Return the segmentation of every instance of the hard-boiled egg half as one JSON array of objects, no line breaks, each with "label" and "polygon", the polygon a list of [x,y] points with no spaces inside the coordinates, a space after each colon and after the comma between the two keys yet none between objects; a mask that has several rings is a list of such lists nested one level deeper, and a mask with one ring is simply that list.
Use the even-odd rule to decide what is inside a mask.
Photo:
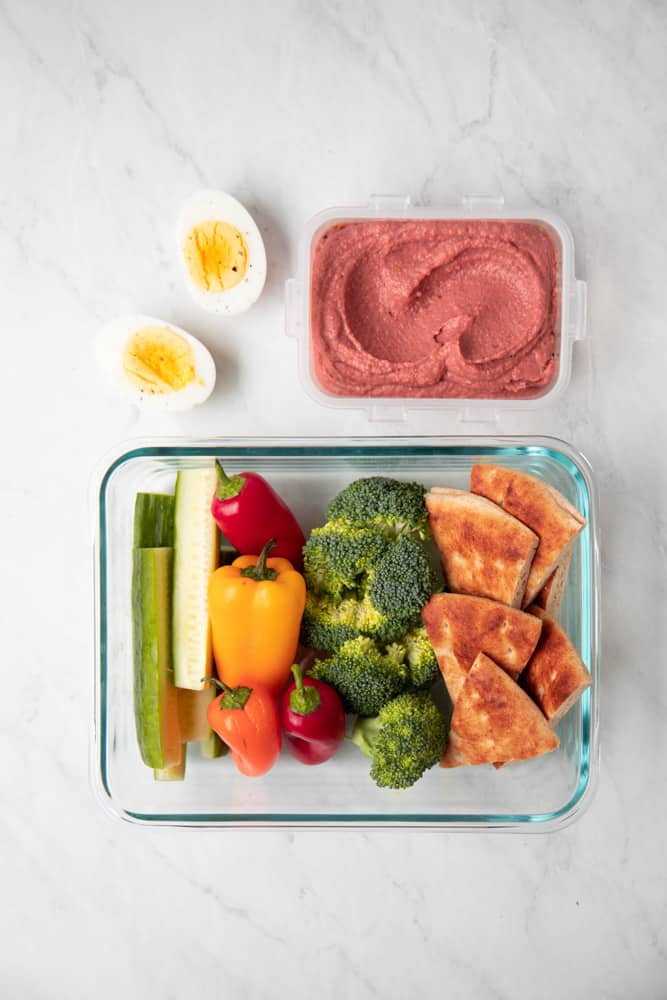
[{"label": "hard-boiled egg half", "polygon": [[125,398],[146,408],[182,411],[204,402],[214,389],[216,375],[215,363],[207,348],[193,336],[176,326],[146,315],[131,315],[114,320],[106,325],[100,333],[98,345],[98,359],[112,386]]},{"label": "hard-boiled egg half", "polygon": [[196,302],[209,311],[229,315],[237,314],[249,308],[258,298],[264,286],[266,275],[266,254],[262,237],[253,219],[241,203],[227,193],[211,190],[202,190],[192,195],[183,205],[178,224],[179,250],[189,291]]}]

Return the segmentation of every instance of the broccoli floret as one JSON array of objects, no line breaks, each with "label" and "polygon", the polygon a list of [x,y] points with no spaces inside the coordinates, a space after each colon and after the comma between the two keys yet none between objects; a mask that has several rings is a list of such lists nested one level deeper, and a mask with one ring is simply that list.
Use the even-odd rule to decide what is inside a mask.
[{"label": "broccoli floret", "polygon": [[346,711],[365,716],[375,716],[382,707],[404,689],[407,682],[407,673],[403,660],[403,650],[399,647],[389,647],[384,654],[370,637],[361,636],[343,644],[330,659],[316,661],[309,675],[333,685],[344,700]]},{"label": "broccoli floret", "polygon": [[367,579],[367,595],[372,605],[382,614],[390,618],[399,618],[403,624],[402,632],[410,623],[417,624],[420,612],[431,596],[434,588],[430,563],[420,543],[408,535],[402,535],[390,545],[383,557],[369,571]]},{"label": "broccoli floret", "polygon": [[[397,640],[410,626],[418,623],[421,609],[427,602],[435,588],[430,564],[421,544],[410,536],[404,535],[390,542],[375,529],[357,528],[340,521],[333,521],[313,531],[304,549],[305,576],[309,591],[337,602],[355,599],[360,606],[355,610],[347,604],[345,616],[351,628],[385,642]],[[340,612],[333,610],[336,618]]]},{"label": "broccoli floret", "polygon": [[405,634],[401,641],[405,651],[405,661],[408,668],[410,685],[416,689],[430,687],[440,675],[439,666],[435,652],[432,646],[427,633],[422,625]]},{"label": "broccoli floret", "polygon": [[304,571],[308,592],[301,633],[302,642],[316,649],[332,652],[349,639],[364,635],[383,645],[399,640],[408,630],[418,624],[420,611],[436,588],[428,559],[416,536],[426,535],[427,516],[422,486],[381,477],[356,480],[334,500],[328,510],[329,520],[323,527],[314,529],[304,548]]},{"label": "broccoli floret", "polygon": [[374,529],[358,528],[343,521],[329,521],[322,527],[313,530],[304,548],[304,572],[308,588],[319,594],[323,593],[339,599],[349,592],[356,593],[364,576],[383,556],[389,545],[386,539]]},{"label": "broccoli floret", "polygon": [[358,633],[371,637],[379,644],[386,644],[395,642],[400,639],[406,629],[406,622],[399,616],[382,614],[372,603],[367,595],[358,601],[357,620]]},{"label": "broccoli floret", "polygon": [[424,501],[426,490],[422,485],[415,482],[407,483],[385,477],[369,477],[354,481],[334,498],[327,511],[327,519],[343,520],[360,527],[374,527],[390,539],[406,533],[411,534],[423,539],[429,536],[427,512]]},{"label": "broccoli floret", "polygon": [[329,595],[317,595],[308,591],[301,629],[301,640],[303,644],[317,650],[332,652],[338,649],[346,640],[363,635],[372,638],[381,644],[391,643],[401,638],[407,627],[405,621],[399,617],[384,615],[374,607],[367,596],[360,598],[350,596],[343,599],[337,599]]},{"label": "broccoli floret", "polygon": [[320,651],[333,652],[348,640],[357,637],[360,633],[357,623],[359,618],[359,604],[355,598],[338,601],[328,596],[318,596],[308,591],[301,628],[301,640],[304,645]]},{"label": "broccoli floret", "polygon": [[427,770],[439,762],[445,749],[447,734],[446,724],[429,692],[410,692],[401,694],[385,705],[374,718],[357,719],[351,739],[372,760],[370,775],[378,786],[397,789],[411,787]]}]

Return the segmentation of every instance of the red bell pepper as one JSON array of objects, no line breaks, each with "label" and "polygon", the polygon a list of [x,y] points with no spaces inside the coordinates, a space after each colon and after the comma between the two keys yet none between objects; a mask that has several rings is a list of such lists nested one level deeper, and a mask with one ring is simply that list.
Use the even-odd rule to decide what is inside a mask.
[{"label": "red bell pepper", "polygon": [[336,753],[344,739],[345,731],[345,715],[343,705],[335,689],[326,683],[307,676],[303,678],[301,668],[297,663],[292,668],[295,680],[282,695],[280,706],[280,718],[286,737],[287,748],[293,756],[304,764],[315,765],[326,761]]},{"label": "red bell pepper", "polygon": [[207,681],[223,689],[222,693],[211,702],[207,710],[207,720],[210,726],[230,748],[231,756],[240,772],[248,776],[260,776],[269,771],[279,756],[282,739],[277,706],[270,692],[261,685],[231,688],[210,676]]},{"label": "red bell pepper", "polygon": [[295,517],[287,505],[264,478],[256,473],[246,472],[228,477],[218,461],[217,466],[218,484],[211,503],[211,512],[222,533],[239,552],[257,555],[269,536],[276,539],[276,543],[271,556],[287,558],[296,569],[302,569],[305,537]]}]

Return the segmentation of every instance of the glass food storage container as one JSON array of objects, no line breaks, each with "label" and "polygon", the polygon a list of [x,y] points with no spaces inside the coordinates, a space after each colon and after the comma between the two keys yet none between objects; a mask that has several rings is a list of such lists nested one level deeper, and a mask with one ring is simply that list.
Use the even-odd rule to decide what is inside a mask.
[{"label": "glass food storage container", "polygon": [[[581,814],[590,797],[597,770],[599,581],[596,499],[590,467],[584,458],[564,442],[546,438],[421,438],[165,441],[143,442],[116,456],[102,472],[95,495],[96,613],[95,717],[92,770],[94,785],[103,804],[116,816],[138,823],[206,827],[427,827],[444,829],[549,830],[563,826]],[[472,464],[485,461],[505,465],[540,476],[566,496],[583,514],[588,523],[576,542],[559,619],[591,673],[594,682],[558,727],[560,747],[551,754],[496,770],[491,767],[433,768],[411,789],[396,791],[377,788],[368,775],[369,762],[349,740],[331,761],[316,767],[306,767],[283,752],[276,766],[265,777],[250,779],[238,773],[229,757],[212,761],[199,756],[198,747],[189,747],[184,781],[158,782],[139,758],[133,716],[131,596],[131,558],[133,505],[137,491],[172,492],[177,470],[209,463],[220,458],[228,474],[250,469],[265,476],[294,510],[305,531],[322,522],[328,502],[344,485],[361,476],[382,475],[440,486],[467,488]]]},{"label": "glass food storage container", "polygon": [[[298,342],[298,374],[309,397],[328,407],[366,410],[373,419],[403,419],[409,409],[463,412],[469,419],[491,420],[504,410],[529,411],[555,403],[570,382],[573,344],[584,337],[586,326],[586,284],[575,277],[574,242],[568,226],[557,214],[540,208],[518,210],[506,207],[502,198],[467,196],[459,206],[415,207],[408,197],[373,197],[365,207],[330,208],[317,214],[305,226],[299,251],[298,274],[286,284],[286,332]],[[355,249],[329,244],[325,275],[318,274],[318,255],[324,238],[343,227],[350,233],[362,225],[367,235],[393,224],[452,223],[458,231],[445,265],[425,234],[423,247],[417,230],[395,249],[378,237],[377,246],[371,234],[358,251],[359,260],[346,260]],[[507,356],[491,331],[504,321],[515,332],[521,316],[528,315],[527,296],[551,295],[545,329],[514,354],[516,344],[509,345]],[[391,325],[399,317],[410,324],[398,339],[402,350],[424,315],[423,304],[450,294],[455,297],[445,310],[437,303],[420,334],[420,353],[405,364],[393,353]],[[553,252],[553,277],[541,273],[535,245],[515,246],[510,226],[539,237]],[[524,374],[535,364],[546,364],[547,343],[552,357],[547,382],[527,395],[517,390],[519,357]],[[457,370],[455,395],[438,395],[437,383],[443,373]],[[475,383],[479,373],[492,370],[499,379],[511,378],[514,389],[498,396],[500,381]],[[367,366],[374,368],[381,385],[372,391],[363,389]],[[364,340],[376,320],[381,331],[378,352]],[[489,249],[488,240],[499,228],[503,231],[497,247]],[[538,286],[542,279],[553,284],[553,294]],[[474,230],[484,226],[484,234],[476,243]],[[458,345],[453,355],[446,343]],[[481,338],[473,349],[472,336]],[[446,347],[434,348],[434,339]]]}]

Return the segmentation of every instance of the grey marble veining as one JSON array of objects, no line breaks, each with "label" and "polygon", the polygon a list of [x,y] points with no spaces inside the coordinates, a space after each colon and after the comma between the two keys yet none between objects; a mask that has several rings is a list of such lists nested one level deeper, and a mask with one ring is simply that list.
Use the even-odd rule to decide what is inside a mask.
[{"label": "grey marble veining", "polygon": [[[358,997],[587,998],[659,1000],[667,995],[667,806],[663,768],[667,755],[665,428],[667,417],[665,324],[667,108],[667,6],[657,2],[618,3],[340,2],[231,3],[227,0],[156,3],[0,0],[0,234],[3,454],[0,531],[3,655],[0,851],[0,989],[14,998],[228,996],[240,1000],[287,996]],[[420,412],[403,423],[371,424],[363,413],[330,411],[305,398],[297,379],[295,345],[283,333],[283,285],[295,269],[300,228],[309,216],[328,205],[363,203],[372,193],[405,193],[426,204],[448,204],[467,193],[502,193],[509,204],[535,203],[561,212],[575,232],[578,276],[589,282],[589,339],[576,345],[573,384],[556,408],[503,418],[503,432],[562,436],[591,458],[600,492],[603,574],[602,763],[596,796],[584,818],[558,835],[521,837],[398,832],[201,832],[141,829],[115,823],[99,809],[88,786],[92,656],[89,498],[94,467],[118,442],[142,435],[299,434],[462,433],[455,418]],[[157,419],[126,409],[108,394],[95,371],[92,342],[102,321],[138,310],[167,316],[205,339],[218,361],[220,389],[200,411]],[[225,322],[199,312],[182,287],[173,226],[181,202],[194,188],[210,184],[234,192],[250,206],[266,238],[270,272],[262,300],[247,315]]]}]

